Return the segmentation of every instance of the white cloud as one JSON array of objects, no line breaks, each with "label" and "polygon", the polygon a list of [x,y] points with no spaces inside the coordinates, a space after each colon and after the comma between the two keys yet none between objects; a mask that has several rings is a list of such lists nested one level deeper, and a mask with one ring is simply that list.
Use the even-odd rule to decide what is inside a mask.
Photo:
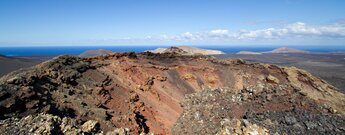
[{"label": "white cloud", "polygon": [[243,30],[233,33],[234,37],[234,38],[241,39],[278,39],[296,37],[311,37],[315,36],[320,38],[333,37],[341,38],[345,38],[345,25],[339,24],[326,25],[318,26],[310,26],[302,22],[297,22],[295,23],[289,24],[283,27],[279,28],[257,29],[259,30]]},{"label": "white cloud", "polygon": [[[193,43],[191,42],[200,43],[213,43],[215,42],[220,43],[233,42],[231,41],[243,42],[252,41],[254,44],[258,41],[269,41],[268,43],[277,43],[279,42],[270,42],[273,41],[285,41],[278,43],[295,42],[308,41],[317,41],[314,39],[327,39],[328,41],[334,39],[340,39],[345,42],[345,23],[339,23],[324,25],[320,25],[316,26],[307,24],[302,22],[296,22],[279,27],[262,29],[247,30],[231,31],[227,29],[216,29],[208,31],[200,32],[185,32],[180,34],[174,35],[167,35],[165,34],[157,36],[147,36],[143,38],[132,38],[138,41],[153,43],[157,42],[162,43]],[[127,40],[132,39],[130,38],[126,38]]]},{"label": "white cloud", "polygon": [[243,30],[237,33],[235,37],[238,39],[247,39],[264,38],[276,38],[277,35],[281,35],[285,32],[281,30],[277,30],[273,28],[267,28],[269,29],[255,30],[250,31],[244,30]]},{"label": "white cloud", "polygon": [[219,33],[221,35],[228,34],[229,31],[225,29],[218,29],[214,30],[212,30],[211,29],[210,34],[218,35]]},{"label": "white cloud", "polygon": [[194,35],[189,32],[184,32],[186,33],[182,33],[179,37],[183,39],[191,40],[195,39]]},{"label": "white cloud", "polygon": [[345,37],[345,25],[343,24],[333,24],[335,25],[323,26],[319,28],[321,32],[325,35],[329,36],[344,37]]},{"label": "white cloud", "polygon": [[152,36],[146,36],[145,39],[152,39]]},{"label": "white cloud", "polygon": [[168,40],[170,38],[165,34],[163,35],[161,35],[160,38],[164,40]]},{"label": "white cloud", "polygon": [[229,37],[230,35],[229,34],[229,30],[223,29],[218,29],[214,30],[210,30],[212,31],[208,32],[208,36],[212,37],[221,38]]},{"label": "white cloud", "polygon": [[302,22],[298,22],[291,24],[286,27],[291,33],[296,34],[306,34],[317,35],[321,35],[322,33],[318,28],[314,27],[306,26],[306,24]]}]

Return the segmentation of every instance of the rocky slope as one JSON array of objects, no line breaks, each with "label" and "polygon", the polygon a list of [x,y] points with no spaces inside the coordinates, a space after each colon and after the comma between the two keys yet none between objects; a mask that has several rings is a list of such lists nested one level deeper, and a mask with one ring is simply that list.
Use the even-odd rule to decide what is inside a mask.
[{"label": "rocky slope", "polygon": [[[114,53],[104,56],[84,58],[72,56],[61,56],[28,69],[17,71],[0,78],[0,131],[5,134],[13,134],[40,133],[44,132],[69,134],[70,132],[79,133],[113,133],[117,132],[137,134],[142,133],[169,134],[223,134],[234,132],[242,134],[249,133],[318,133],[344,134],[345,95],[337,91],[335,87],[303,70],[291,67],[282,68],[272,65],[256,63],[247,63],[239,59],[221,60],[210,58],[206,56],[187,56],[174,53],[155,54],[147,52],[138,54],[132,53]],[[54,129],[39,126],[45,123],[50,123]],[[19,125],[28,125],[25,128]]]}]

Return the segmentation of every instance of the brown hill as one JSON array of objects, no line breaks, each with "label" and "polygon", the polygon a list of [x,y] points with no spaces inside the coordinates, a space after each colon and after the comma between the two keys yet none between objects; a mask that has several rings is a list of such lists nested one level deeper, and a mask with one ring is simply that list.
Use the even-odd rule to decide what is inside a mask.
[{"label": "brown hill", "polygon": [[284,47],[280,47],[282,48],[278,48],[268,52],[269,53],[307,53],[307,51],[299,50],[299,49]]},{"label": "brown hill", "polygon": [[12,57],[1,55],[0,56],[0,77],[10,72],[17,70],[21,68],[27,68],[38,64],[51,58],[52,57],[47,56],[37,57]]},{"label": "brown hill", "polygon": [[183,55],[187,55],[188,53],[188,52],[180,48],[176,47],[169,47],[171,48],[167,48],[163,51],[160,53],[170,53]]},{"label": "brown hill", "polygon": [[90,57],[99,56],[106,55],[114,52],[111,52],[113,51],[100,49],[98,50],[89,50],[84,52],[79,55],[79,57]]},{"label": "brown hill", "polygon": [[8,59],[5,55],[1,55],[0,53],[0,60],[7,59]]},{"label": "brown hill", "polygon": [[[246,63],[238,59],[226,60],[211,59],[205,56],[186,56],[169,53],[162,54],[144,53],[114,53],[109,55],[89,58],[83,58],[71,56],[62,56],[25,70],[17,71],[0,78],[0,130],[3,134],[24,133],[58,133],[62,134],[77,133],[85,133],[116,132],[137,134],[142,133],[169,134],[206,134],[223,133],[230,130],[242,133],[293,133],[297,134],[316,133],[326,133],[340,134],[344,133],[345,95],[337,91],[337,89],[324,81],[300,69],[289,67],[282,68],[277,66],[257,63]],[[29,125],[21,128],[20,125]]]}]

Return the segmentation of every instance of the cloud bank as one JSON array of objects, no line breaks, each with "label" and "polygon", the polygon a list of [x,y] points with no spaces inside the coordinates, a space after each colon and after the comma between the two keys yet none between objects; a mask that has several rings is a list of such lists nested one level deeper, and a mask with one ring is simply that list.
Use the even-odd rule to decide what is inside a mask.
[{"label": "cloud bank", "polygon": [[108,42],[112,42],[122,44],[189,44],[254,44],[261,44],[265,45],[272,44],[321,44],[327,45],[336,44],[341,45],[345,44],[345,22],[341,22],[329,24],[321,25],[311,25],[301,22],[296,22],[294,23],[288,24],[278,27],[273,27],[269,28],[248,30],[244,29],[235,31],[228,29],[215,29],[207,31],[197,32],[184,32],[180,34],[172,35],[165,34],[159,35],[148,35],[142,38],[129,37],[118,39],[114,39],[104,40],[102,41]]},{"label": "cloud bank", "polygon": [[285,27],[277,28],[258,29],[254,30],[247,30],[231,31],[227,29],[217,29],[205,32],[197,32],[195,33],[187,32],[177,35],[169,36],[165,35],[155,38],[161,40],[172,40],[181,41],[210,40],[214,39],[223,40],[252,40],[273,39],[296,38],[302,38],[306,37],[308,38],[312,37],[325,38],[345,38],[345,24],[336,23],[334,24],[319,26],[310,26],[305,23],[301,22],[298,22],[290,24],[283,26]]}]

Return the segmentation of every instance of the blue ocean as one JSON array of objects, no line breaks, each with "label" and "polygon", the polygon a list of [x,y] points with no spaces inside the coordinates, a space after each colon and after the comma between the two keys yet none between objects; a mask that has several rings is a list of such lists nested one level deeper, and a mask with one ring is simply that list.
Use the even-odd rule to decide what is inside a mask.
[{"label": "blue ocean", "polygon": [[[169,47],[167,46],[147,46],[140,45],[136,46],[48,46],[14,47],[0,47],[0,54],[8,56],[47,56],[62,55],[66,54],[71,55],[77,55],[85,51],[90,50],[97,50],[99,49],[110,50],[114,52],[142,52],[148,50],[152,50],[161,47]],[[222,46],[207,45],[203,46],[194,46],[200,48],[209,49],[220,50],[227,53],[235,53],[241,51],[251,51],[258,52],[269,51],[281,47],[281,46],[258,47],[250,46]],[[290,47],[295,48],[307,51],[314,52],[345,52],[345,45],[343,46],[287,46]]]}]

